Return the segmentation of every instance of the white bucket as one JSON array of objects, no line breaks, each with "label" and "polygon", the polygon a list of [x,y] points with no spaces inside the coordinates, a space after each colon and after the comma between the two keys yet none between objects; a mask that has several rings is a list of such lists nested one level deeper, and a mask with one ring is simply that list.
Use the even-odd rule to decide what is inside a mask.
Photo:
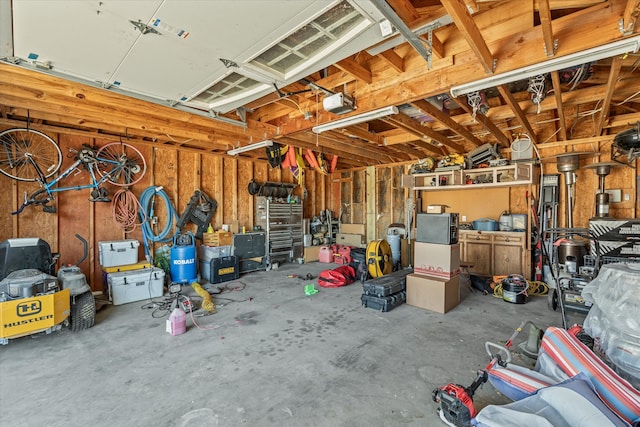
[{"label": "white bucket", "polygon": [[511,215],[507,212],[503,212],[499,219],[499,230],[502,231],[512,231],[513,229],[513,219]]},{"label": "white bucket", "polygon": [[401,254],[401,234],[387,234],[386,239],[389,244],[391,248],[393,263],[394,265],[400,262]]},{"label": "white bucket", "polygon": [[528,135],[524,135],[515,140],[511,144],[511,160],[527,160],[533,158],[533,144],[531,140]]}]

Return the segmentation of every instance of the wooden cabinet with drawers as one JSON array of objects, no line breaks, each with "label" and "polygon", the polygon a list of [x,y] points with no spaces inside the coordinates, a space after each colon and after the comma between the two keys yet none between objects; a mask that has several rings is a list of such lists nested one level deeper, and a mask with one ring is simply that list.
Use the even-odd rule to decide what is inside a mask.
[{"label": "wooden cabinet with drawers", "polygon": [[531,277],[529,251],[527,247],[527,233],[519,232],[460,230],[459,239],[461,247],[461,260],[472,265],[468,270],[472,274],[487,276],[499,275],[520,274],[529,280]]}]

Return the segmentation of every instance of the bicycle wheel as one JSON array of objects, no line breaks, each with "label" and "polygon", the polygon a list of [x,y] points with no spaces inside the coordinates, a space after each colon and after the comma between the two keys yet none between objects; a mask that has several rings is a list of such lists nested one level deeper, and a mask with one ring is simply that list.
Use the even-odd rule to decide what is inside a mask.
[{"label": "bicycle wheel", "polygon": [[141,152],[130,144],[118,142],[114,142],[101,147],[96,154],[96,161],[95,166],[98,173],[101,177],[105,177],[111,183],[117,186],[130,186],[140,181],[143,177],[146,171],[146,162]]},{"label": "bicycle wheel", "polygon": [[45,134],[36,130],[24,128],[14,128],[0,132],[0,172],[10,178],[21,181],[37,181],[41,178],[38,169],[45,178],[53,176],[60,168],[62,161],[62,153],[57,143],[51,138]]}]

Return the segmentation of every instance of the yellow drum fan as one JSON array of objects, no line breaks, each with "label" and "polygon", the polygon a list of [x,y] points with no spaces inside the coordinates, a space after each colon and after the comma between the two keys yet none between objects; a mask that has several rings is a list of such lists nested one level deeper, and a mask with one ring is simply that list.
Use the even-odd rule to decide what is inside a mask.
[{"label": "yellow drum fan", "polygon": [[391,273],[393,269],[393,263],[391,247],[387,241],[383,239],[384,240],[377,240],[369,242],[366,249],[367,264],[369,275],[373,278],[377,278]]}]

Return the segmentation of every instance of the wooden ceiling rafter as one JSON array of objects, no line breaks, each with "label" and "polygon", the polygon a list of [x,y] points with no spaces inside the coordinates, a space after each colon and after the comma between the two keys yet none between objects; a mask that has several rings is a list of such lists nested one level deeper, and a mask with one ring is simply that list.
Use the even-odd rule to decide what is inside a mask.
[{"label": "wooden ceiling rafter", "polygon": [[[89,121],[84,119],[72,128],[63,123],[64,118],[55,113],[44,112],[37,110],[30,110],[29,114],[31,118],[37,118],[39,122],[46,125],[48,129],[55,131],[56,133],[73,135],[78,130],[84,137],[89,133],[98,137],[101,135],[116,135],[123,136],[127,135],[134,138],[151,140],[151,142],[176,144],[181,142],[185,143],[194,141],[193,142],[212,152],[225,151],[230,147],[228,143],[220,143],[200,138],[182,138],[178,135],[166,134],[157,134],[151,133],[147,130],[142,130],[132,127],[113,126],[99,121]],[[28,110],[14,107],[11,111],[15,117],[26,118]],[[14,119],[10,121],[14,127],[23,127],[26,121]],[[90,129],[100,129],[100,131],[92,130]]]},{"label": "wooden ceiling rafter", "polygon": [[602,110],[595,129],[595,135],[601,135],[606,121],[609,115],[611,104],[611,102],[615,88],[615,84],[618,79],[622,62],[620,55],[613,58],[608,82],[606,88],[606,92],[602,102]]},{"label": "wooden ceiling rafter", "polygon": [[496,62],[483,37],[468,10],[463,0],[442,0],[442,4],[453,19],[456,26],[462,33],[466,40],[487,74],[492,74],[495,69]]},{"label": "wooden ceiling rafter", "polygon": [[520,107],[518,102],[510,91],[508,86],[504,85],[501,85],[497,87],[500,94],[504,100],[510,108],[514,113],[516,119],[520,125],[524,128],[534,144],[538,142],[537,139],[536,134],[531,125],[524,112]]},{"label": "wooden ceiling rafter", "polygon": [[332,155],[337,154],[344,159],[349,159],[362,165],[366,165],[372,161],[372,160],[382,158],[384,162],[391,161],[391,157],[379,154],[377,157],[372,157],[371,154],[365,151],[356,149],[347,151],[343,150],[335,150],[331,143],[334,141],[330,141],[329,138],[320,135],[318,139],[306,132],[300,132],[300,133],[289,135],[278,140],[291,145],[305,149],[309,149],[315,152],[322,152]]},{"label": "wooden ceiling rafter", "polygon": [[382,52],[377,56],[382,59],[397,72],[401,73],[405,71],[404,63],[404,59],[397,54],[394,49],[389,49]]},{"label": "wooden ceiling rafter", "polygon": [[640,18],[640,0],[627,0],[627,2],[620,25],[622,34],[628,35],[636,32],[639,18]]},{"label": "wooden ceiling rafter", "polygon": [[[246,128],[229,124],[198,115],[124,96],[109,91],[75,83],[70,83],[56,77],[40,75],[39,73],[31,74],[18,67],[0,64],[0,73],[10,76],[11,83],[3,79],[0,83],[0,93],[5,99],[12,98],[16,105],[34,109],[38,108],[43,111],[52,110],[69,115],[75,114],[79,111],[93,119],[106,121],[111,124],[126,127],[137,127],[141,129],[154,129],[160,133],[174,133],[179,128],[185,138],[194,137],[197,132],[207,132],[210,141],[212,133],[248,141],[251,137],[264,139],[276,135],[277,127],[265,123],[253,122]],[[185,129],[184,123],[189,123],[190,130]],[[32,104],[35,108],[30,108],[27,104]]]},{"label": "wooden ceiling rafter", "polygon": [[562,90],[559,75],[557,71],[551,72],[552,84],[556,105],[557,115],[559,119],[559,131],[561,140],[567,140],[566,117],[565,119],[564,107],[562,99]]},{"label": "wooden ceiling rafter", "polygon": [[368,84],[372,84],[372,75],[371,71],[367,69],[363,66],[351,58],[346,58],[346,59],[339,61],[335,65],[336,67],[345,72],[350,74],[357,79],[363,81]]},{"label": "wooden ceiling rafter", "polygon": [[395,146],[390,146],[391,149],[398,152],[405,154],[409,158],[406,160],[416,160],[420,158],[419,154],[416,151],[416,150],[406,145],[393,145]]},{"label": "wooden ceiling rafter", "polygon": [[[399,105],[416,99],[425,98],[442,93],[429,85],[429,81],[446,82],[450,85],[468,82],[468,76],[476,65],[476,61],[458,61],[454,64],[443,68],[436,68],[436,62],[431,70],[422,69],[414,71],[411,76],[407,76],[401,87],[394,85],[385,86],[381,81],[359,91],[358,101],[359,109],[366,111],[379,107],[382,99],[388,105]],[[607,27],[603,19],[609,20],[612,26],[616,21],[614,13],[601,13],[610,9],[620,8],[619,2],[612,5],[606,4],[595,5],[588,13],[577,12],[571,16],[561,18],[554,23],[558,30],[566,33],[567,43],[572,45],[574,49],[585,49],[601,44],[615,33],[615,28]],[[538,28],[523,30],[520,38],[522,42],[517,45],[513,51],[503,51],[501,57],[502,68],[507,71],[527,64],[534,59],[535,55],[525,54],[542,42]],[[600,31],[587,38],[573,38],[573,34],[591,29],[595,25],[600,25],[609,31]],[[318,81],[322,87],[330,87],[339,74],[351,76],[346,73],[336,73]],[[298,127],[290,130],[285,125],[282,132],[300,131]],[[409,87],[414,92],[409,92]]]},{"label": "wooden ceiling rafter", "polygon": [[538,0],[539,10],[539,14],[543,36],[544,46],[543,44],[544,51],[547,57],[553,57],[556,53],[558,41],[554,37],[552,26],[551,9],[550,11],[549,0]]},{"label": "wooden ceiling rafter", "polygon": [[[562,93],[563,106],[575,107],[583,103],[594,103],[602,99],[605,95],[605,85],[593,86],[568,92]],[[481,121],[482,116],[477,113],[475,118],[483,125],[491,123],[493,127],[497,123],[516,118],[514,112],[508,105],[506,105],[492,107],[485,116],[488,120],[487,122]],[[627,97],[636,93],[640,80],[632,79],[634,80],[620,80],[615,83],[615,92],[618,96]],[[471,108],[463,103],[465,96],[461,96],[456,99],[457,104],[467,112],[454,116],[454,120],[460,123],[472,122],[473,121]],[[547,97],[540,105],[541,112],[551,111],[557,109],[557,105],[554,97]],[[538,107],[529,101],[520,101],[517,105],[527,114],[535,114]],[[498,127],[498,132],[501,132]]]},{"label": "wooden ceiling rafter", "polygon": [[387,161],[391,161],[392,157],[385,151],[368,143],[343,136],[339,133],[333,134],[330,131],[328,136],[324,134],[316,134],[306,131],[288,135],[286,137],[295,137],[294,139],[310,144],[318,150],[324,149],[329,150],[334,154],[341,151],[349,155],[356,156],[363,159],[373,159],[382,158]]},{"label": "wooden ceiling rafter", "polygon": [[477,146],[482,145],[482,141],[479,140],[464,127],[450,117],[451,116],[424,100],[416,100],[410,104],[432,117],[436,119],[446,126],[454,132],[460,135],[470,142]]},{"label": "wooden ceiling rafter", "polygon": [[367,141],[377,146],[384,145],[384,137],[371,132],[366,129],[362,126],[354,125],[356,126],[350,126],[346,128],[334,131],[342,134],[348,137],[352,135],[356,137]]},{"label": "wooden ceiling rafter", "polygon": [[[544,60],[556,48],[554,36],[561,38],[559,52],[564,55],[619,40],[621,28],[632,26],[632,33],[637,33],[637,18],[640,12],[640,0],[536,0],[520,11],[501,0],[388,0],[391,7],[412,31],[449,13],[455,24],[432,30],[432,50],[435,56],[432,69],[427,71],[421,56],[405,43],[373,56],[364,50],[245,105],[248,125],[246,129],[174,108],[126,97],[117,91],[104,90],[26,71],[17,71],[18,79],[1,79],[0,84],[0,124],[17,123],[26,110],[32,111],[33,121],[61,133],[82,133],[108,136],[126,127],[136,141],[206,153],[225,154],[228,148],[270,138],[281,142],[292,136],[291,144],[341,156],[338,168],[403,161],[425,154],[439,156],[454,152],[463,153],[483,143],[496,141],[503,146],[510,145],[511,130],[500,130],[515,118],[525,131],[542,139],[550,135],[571,145],[567,131],[575,120],[569,113],[583,105],[592,110],[599,99],[606,107],[594,115],[598,133],[638,121],[639,103],[628,100],[640,83],[640,76],[628,60],[622,63],[612,82],[614,69],[605,60],[598,63],[592,76],[573,90],[561,86],[559,73],[552,73],[553,95],[545,98],[539,108],[524,97],[524,91],[512,94],[498,91],[507,104],[494,105],[497,98],[490,98],[491,109],[484,115],[477,111],[474,118],[464,95],[456,99],[464,114],[454,108],[452,116],[444,113],[424,100],[448,92],[451,87],[480,78],[477,70],[494,66],[494,55],[501,73]],[[426,124],[402,114],[382,120],[392,126],[369,131],[366,124],[316,135],[310,132],[311,126],[391,105],[399,106],[408,102],[436,120]],[[324,110],[321,103],[326,92],[311,87],[307,80],[331,91],[347,92],[357,98],[358,110],[340,117]],[[541,24],[534,27],[533,14],[537,11]],[[250,152],[239,156],[252,159],[259,154]],[[231,110],[223,116],[234,119],[238,114]],[[454,17],[447,8],[454,8],[460,16]],[[626,103],[616,107],[616,101]]]},{"label": "wooden ceiling rafter", "polygon": [[[510,141],[508,137],[496,126],[494,122],[480,111],[476,111],[474,121],[478,123],[488,131],[492,135],[498,140],[499,144],[505,147],[510,146]],[[456,103],[468,114],[473,117],[474,112],[467,102],[467,97],[464,95],[455,98]]]},{"label": "wooden ceiling rafter", "polygon": [[420,139],[426,142],[433,140],[446,146],[455,152],[460,153],[467,151],[459,144],[449,141],[447,137],[440,133],[432,130],[429,128],[423,125],[418,121],[401,113],[387,117],[382,120],[395,126],[405,129],[406,131],[415,135]]},{"label": "wooden ceiling rafter", "polygon": [[[423,20],[421,16],[409,0],[387,0],[387,2],[396,13],[407,25],[412,31],[419,26]],[[444,50],[444,44],[432,30],[430,33],[431,43],[429,46],[428,34],[418,37],[426,43],[432,54],[436,54],[440,58],[444,58],[445,55]]]},{"label": "wooden ceiling rafter", "polygon": [[444,156],[448,154],[444,148],[440,146],[435,145],[432,143],[419,140],[414,140],[407,143],[410,144],[420,149],[430,156]]}]

